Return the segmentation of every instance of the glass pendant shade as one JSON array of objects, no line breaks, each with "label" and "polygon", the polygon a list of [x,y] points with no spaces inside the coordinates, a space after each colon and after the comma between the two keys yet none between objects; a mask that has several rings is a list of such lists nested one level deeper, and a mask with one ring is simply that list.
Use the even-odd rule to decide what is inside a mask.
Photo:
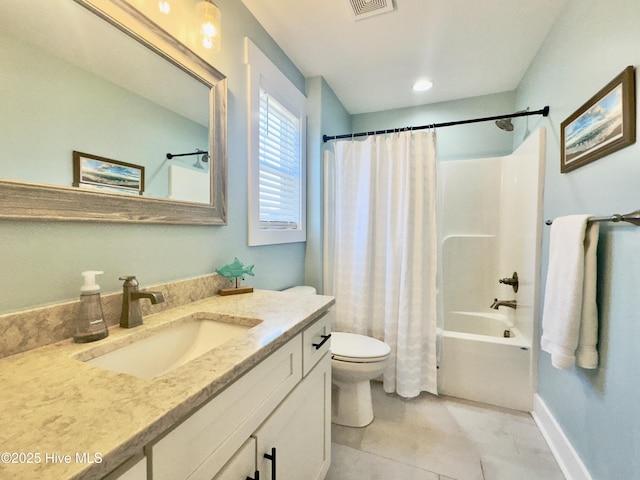
[{"label": "glass pendant shade", "polygon": [[159,0],[158,3],[158,8],[161,13],[168,14],[171,12],[171,4],[170,0]]},{"label": "glass pendant shade", "polygon": [[219,52],[221,47],[221,13],[217,6],[208,0],[198,2],[197,7],[200,23],[199,39],[204,47],[213,51],[214,52]]}]

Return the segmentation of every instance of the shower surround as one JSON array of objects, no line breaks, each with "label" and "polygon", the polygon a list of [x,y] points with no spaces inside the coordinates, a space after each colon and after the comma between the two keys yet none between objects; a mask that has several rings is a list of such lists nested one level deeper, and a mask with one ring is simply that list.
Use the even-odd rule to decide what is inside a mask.
[{"label": "shower surround", "polygon": [[[441,162],[440,167],[440,209],[441,218],[440,249],[441,267],[440,312],[439,393],[524,411],[533,410],[536,322],[538,315],[539,281],[539,263],[542,228],[541,207],[545,144],[545,129],[533,132],[513,154],[503,157]],[[517,301],[517,309],[501,306],[497,311],[490,308],[494,298]],[[512,276],[513,272],[518,272],[519,286],[517,293],[511,286],[499,283],[499,279]]]}]

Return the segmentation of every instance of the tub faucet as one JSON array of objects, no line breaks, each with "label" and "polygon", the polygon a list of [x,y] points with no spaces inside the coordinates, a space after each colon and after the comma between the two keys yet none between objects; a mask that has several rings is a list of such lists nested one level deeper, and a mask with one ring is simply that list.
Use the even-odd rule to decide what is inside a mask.
[{"label": "tub faucet", "polygon": [[119,325],[123,328],[132,328],[143,324],[143,320],[139,301],[143,298],[147,298],[154,304],[164,302],[164,295],[160,292],[139,292],[139,284],[135,276],[125,276],[118,278],[124,281],[123,288],[123,296],[122,311]]},{"label": "tub faucet", "polygon": [[511,308],[516,309],[516,300],[510,300],[506,301],[502,300],[498,300],[497,298],[494,298],[494,301],[490,307],[490,308],[498,310],[500,306],[505,306]]}]

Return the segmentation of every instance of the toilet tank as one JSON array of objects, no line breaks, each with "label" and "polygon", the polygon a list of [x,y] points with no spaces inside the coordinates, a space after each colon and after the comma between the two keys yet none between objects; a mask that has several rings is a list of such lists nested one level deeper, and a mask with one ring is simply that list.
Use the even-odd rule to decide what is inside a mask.
[{"label": "toilet tank", "polygon": [[315,288],[310,286],[293,286],[295,287],[288,288],[282,291],[287,292],[289,292],[304,295],[315,295],[317,292]]}]

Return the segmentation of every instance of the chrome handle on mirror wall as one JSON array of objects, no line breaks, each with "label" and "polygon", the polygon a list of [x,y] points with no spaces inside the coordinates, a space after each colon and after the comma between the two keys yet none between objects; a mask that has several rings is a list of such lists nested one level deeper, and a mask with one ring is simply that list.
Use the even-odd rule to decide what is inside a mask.
[{"label": "chrome handle on mirror wall", "polygon": [[315,350],[319,350],[331,337],[331,334],[327,334],[329,335],[321,335],[322,341],[319,343],[314,343],[311,345],[317,349]]},{"label": "chrome handle on mirror wall", "polygon": [[267,453],[264,454],[264,458],[271,460],[272,464],[271,465],[271,480],[276,480],[276,449],[274,446],[271,450],[271,454],[267,454]]},{"label": "chrome handle on mirror wall", "polygon": [[514,292],[517,292],[518,290],[519,283],[518,276],[517,272],[514,272],[511,278],[505,278],[499,279],[499,283],[503,284],[510,285],[513,287]]}]

